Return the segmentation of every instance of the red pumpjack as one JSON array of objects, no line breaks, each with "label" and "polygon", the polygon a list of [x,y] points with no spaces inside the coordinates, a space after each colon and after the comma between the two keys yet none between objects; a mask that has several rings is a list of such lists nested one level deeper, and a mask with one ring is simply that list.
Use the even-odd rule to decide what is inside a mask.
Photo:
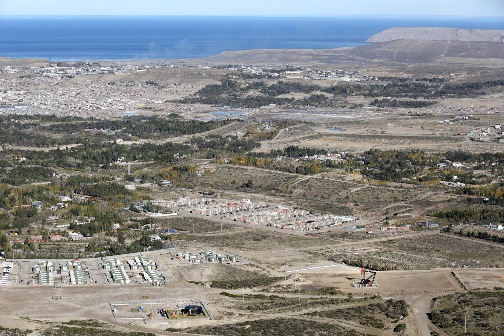
[{"label": "red pumpjack", "polygon": [[[362,268],[361,271],[362,278],[358,283],[360,286],[365,287],[372,287],[375,281],[377,271],[368,270],[364,268]],[[371,273],[371,275],[370,276],[366,278],[366,272]]]}]

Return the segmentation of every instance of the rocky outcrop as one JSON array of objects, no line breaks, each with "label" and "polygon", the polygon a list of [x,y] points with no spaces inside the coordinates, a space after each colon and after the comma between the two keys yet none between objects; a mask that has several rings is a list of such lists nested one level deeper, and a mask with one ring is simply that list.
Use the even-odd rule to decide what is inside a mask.
[{"label": "rocky outcrop", "polygon": [[438,28],[432,27],[430,28],[391,28],[370,37],[366,42],[387,42],[395,40],[418,40],[441,41],[494,42],[504,42],[504,30],[492,30],[470,29],[446,28]]}]

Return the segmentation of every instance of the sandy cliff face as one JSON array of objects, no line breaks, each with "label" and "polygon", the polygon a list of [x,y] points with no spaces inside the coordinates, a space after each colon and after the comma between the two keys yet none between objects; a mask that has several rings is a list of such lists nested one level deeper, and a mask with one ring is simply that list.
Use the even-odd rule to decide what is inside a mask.
[{"label": "sandy cliff face", "polygon": [[457,41],[499,42],[504,42],[504,30],[479,30],[451,28],[436,28],[391,28],[370,37],[367,41],[370,42],[387,42],[395,40],[406,40]]}]

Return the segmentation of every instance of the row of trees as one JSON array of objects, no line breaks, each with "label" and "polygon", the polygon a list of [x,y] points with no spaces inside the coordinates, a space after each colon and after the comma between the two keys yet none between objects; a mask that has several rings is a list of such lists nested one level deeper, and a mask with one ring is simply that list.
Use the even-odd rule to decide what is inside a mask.
[{"label": "row of trees", "polygon": [[130,195],[130,192],[126,189],[124,185],[119,183],[113,182],[100,182],[102,183],[90,184],[84,185],[80,190],[82,194],[88,195],[94,197],[98,197],[104,200],[109,201],[116,200],[120,200]]},{"label": "row of trees", "polygon": [[430,215],[440,219],[444,219],[449,223],[455,224],[462,223],[477,223],[479,224],[496,223],[504,221],[504,209],[496,207],[465,207],[461,208],[455,208],[437,211],[430,214]]},{"label": "row of trees", "polygon": [[464,194],[478,196],[486,198],[488,204],[499,205],[504,205],[504,184],[493,183],[492,184],[488,184],[484,186],[479,186],[475,188],[463,188],[462,193]]},{"label": "row of trees", "polygon": [[1,117],[2,129],[0,136],[0,144],[6,144],[18,146],[39,147],[53,147],[76,143],[82,143],[85,138],[85,143],[100,143],[106,141],[112,141],[119,138],[124,139],[138,138],[157,139],[164,139],[169,137],[202,133],[225,125],[231,121],[224,120],[214,120],[205,122],[197,120],[184,120],[174,113],[166,117],[131,117],[120,119],[97,119],[91,118],[74,120],[63,117],[52,117],[50,123],[45,123],[47,118],[40,117],[37,121],[34,117],[26,118],[23,123],[17,118]]},{"label": "row of trees", "polygon": [[[246,166],[252,166],[260,168],[269,169],[304,175],[311,175],[320,173],[323,169],[323,165],[317,160],[309,160],[296,162],[284,160],[278,160],[270,158],[263,158],[250,155],[231,156],[227,161],[231,164]],[[251,186],[245,186],[249,188]]]},{"label": "row of trees", "polygon": [[504,244],[504,235],[500,234],[496,232],[491,232],[486,230],[469,228],[460,228],[460,229],[450,226],[446,228],[446,232],[452,233],[467,237],[481,239],[495,242]]},{"label": "row of trees", "polygon": [[[386,84],[377,83],[371,84],[339,84],[325,87],[315,84],[307,84],[297,81],[279,81],[269,85],[263,81],[249,82],[245,81],[241,82],[229,76],[222,79],[220,84],[210,84],[200,90],[192,96],[178,101],[185,103],[200,103],[214,105],[226,105],[236,107],[248,107],[253,108],[272,104],[298,106],[332,106],[342,101],[341,99],[353,95],[369,97],[390,97],[402,99],[375,99],[370,105],[382,107],[396,107],[417,108],[426,107],[436,103],[433,99],[438,99],[443,97],[475,95],[484,94],[486,90],[503,85],[504,80],[455,84],[429,78],[410,80],[405,79],[401,80],[392,79]],[[307,98],[301,99],[285,98],[280,96],[293,93],[312,94]],[[332,98],[327,96],[321,93],[331,94]],[[341,98],[340,101],[333,99],[337,97]],[[408,97],[410,100],[400,100]]]},{"label": "row of trees", "polygon": [[313,156],[318,155],[327,155],[328,151],[323,149],[319,149],[304,147],[300,147],[295,145],[291,145],[279,150],[271,150],[269,157],[279,157],[283,156],[293,158],[300,158]]},{"label": "row of trees", "polygon": [[245,138],[241,138],[237,136],[227,136],[211,135],[213,136],[201,137],[193,137],[190,142],[198,148],[198,150],[207,150],[218,151],[228,153],[245,153],[259,147],[260,143],[254,140],[249,139]]},{"label": "row of trees", "polygon": [[[500,155],[489,154],[491,157],[495,157],[497,161],[488,161],[488,165],[482,162],[476,163],[475,159],[486,155],[482,154],[475,156],[458,154],[458,152],[436,153],[428,153],[420,150],[406,151],[390,150],[392,151],[368,150],[360,157],[362,164],[359,168],[362,175],[376,180],[400,182],[410,181],[409,183],[425,183],[445,181],[455,181],[475,186],[478,185],[486,185],[485,187],[480,187],[476,188],[468,187],[464,189],[464,193],[468,194],[492,196],[494,202],[502,198],[503,191],[498,184],[488,185],[487,184],[492,181],[493,177],[484,173],[474,174],[474,169],[487,169],[495,176],[499,175],[495,167],[501,159],[496,158]],[[466,157],[469,161],[462,160],[466,166],[465,168],[453,167],[450,162],[455,162],[454,158],[462,159]],[[352,162],[349,160],[343,164],[344,167]],[[438,166],[441,162],[445,165]],[[475,164],[474,168],[468,167]]]},{"label": "row of trees", "polygon": [[422,151],[401,151],[395,150],[389,151],[373,150],[365,151],[361,158],[364,166],[361,171],[362,176],[379,180],[399,182],[406,178],[408,179],[415,176],[427,166],[435,166],[439,160],[439,156],[435,154],[429,154]]},{"label": "row of trees", "polygon": [[82,169],[88,167],[99,167],[106,169],[120,158],[124,158],[126,162],[141,161],[149,161],[167,163],[172,163],[178,160],[177,157],[189,154],[193,152],[190,146],[172,143],[166,143],[159,145],[148,143],[137,145],[122,145],[111,143],[89,145],[81,146],[65,149],[57,149],[45,152],[33,151],[23,151],[22,154],[33,165],[61,167],[62,168],[73,168]]},{"label": "row of trees", "polygon": [[177,114],[172,114],[167,117],[131,117],[120,119],[112,119],[89,120],[70,123],[53,123],[41,127],[41,131],[48,132],[52,134],[56,133],[61,134],[73,134],[86,129],[109,130],[118,136],[125,134],[141,138],[146,138],[150,139],[157,138],[165,138],[175,136],[196,134],[204,132],[226,125],[230,121],[222,120],[214,120],[205,122],[197,120],[189,120],[181,119]]},{"label": "row of trees", "polygon": [[[73,230],[80,233],[86,237],[91,237],[95,234],[101,232],[108,232],[113,230],[113,223],[123,224],[123,219],[114,208],[105,205],[93,204],[89,204],[87,205],[73,205],[68,209],[68,214],[72,216],[68,216],[71,223],[69,229]],[[87,218],[87,220],[78,220],[83,218]]]},{"label": "row of trees", "polygon": [[37,212],[36,208],[32,207],[25,207],[21,208],[17,208],[12,214],[6,213],[0,213],[0,230],[4,230],[13,229],[20,230],[29,227],[30,223],[36,218]]},{"label": "row of trees", "polygon": [[19,185],[26,184],[34,182],[43,182],[51,180],[55,173],[53,169],[45,167],[39,166],[16,166],[12,168],[8,168],[0,169],[0,182],[13,185]]},{"label": "row of trees", "polygon": [[430,106],[439,102],[437,101],[414,100],[407,100],[387,99],[374,99],[369,105],[384,108],[389,107],[412,108],[421,108]]}]

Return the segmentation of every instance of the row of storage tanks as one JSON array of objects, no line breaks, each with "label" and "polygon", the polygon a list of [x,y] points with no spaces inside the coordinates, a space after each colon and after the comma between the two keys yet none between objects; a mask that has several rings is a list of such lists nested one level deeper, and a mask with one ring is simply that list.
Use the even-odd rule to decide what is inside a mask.
[{"label": "row of storage tanks", "polygon": [[6,285],[10,284],[10,282],[9,277],[12,270],[14,264],[12,262],[8,262],[4,261],[2,264],[1,268],[2,270],[2,276],[0,281],[0,285]]},{"label": "row of storage tanks", "polygon": [[[146,282],[158,284],[164,281],[164,277],[156,271],[157,265],[154,259],[142,256],[138,256],[131,260],[126,261],[131,271],[140,271],[140,273]],[[111,259],[105,260],[102,267],[110,272],[112,278],[115,283],[127,284],[131,282],[130,278],[126,272],[125,266],[119,259]]]},{"label": "row of storage tanks", "polygon": [[120,260],[116,259],[107,259],[109,260],[105,260],[102,267],[106,270],[109,271],[111,276],[114,283],[121,284],[127,284],[131,283],[131,281],[125,270],[124,264],[122,264]]},{"label": "row of storage tanks", "polygon": [[87,281],[82,269],[82,266],[80,262],[75,260],[73,261],[68,261],[66,265],[64,264],[60,266],[62,275],[64,272],[69,274],[70,278],[70,283],[73,284],[85,284]]},{"label": "row of storage tanks", "polygon": [[54,283],[54,274],[55,266],[52,261],[41,261],[37,264],[33,266],[32,267],[32,272],[36,274],[36,279],[38,284],[48,284],[53,285]]}]

